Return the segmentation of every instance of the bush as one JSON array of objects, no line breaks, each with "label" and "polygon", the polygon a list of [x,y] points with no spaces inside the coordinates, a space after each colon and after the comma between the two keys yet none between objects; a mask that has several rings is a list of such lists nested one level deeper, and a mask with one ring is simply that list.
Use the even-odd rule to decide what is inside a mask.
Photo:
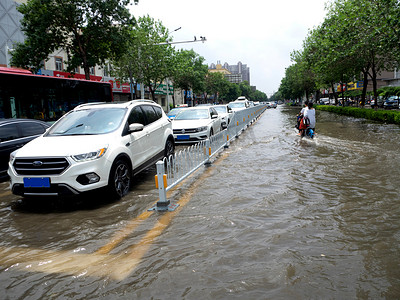
[{"label": "bush", "polygon": [[400,111],[394,111],[378,110],[366,108],[350,107],[333,106],[321,105],[316,105],[316,109],[335,113],[354,117],[359,118],[363,118],[367,119],[381,122],[386,123],[396,124],[400,125]]}]

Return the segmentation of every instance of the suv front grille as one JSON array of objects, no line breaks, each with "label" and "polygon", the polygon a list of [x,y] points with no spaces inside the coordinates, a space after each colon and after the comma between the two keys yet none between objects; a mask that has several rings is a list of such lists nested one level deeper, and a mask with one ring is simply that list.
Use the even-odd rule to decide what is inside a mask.
[{"label": "suv front grille", "polygon": [[56,175],[60,174],[69,167],[69,163],[66,159],[62,157],[56,158],[19,158],[15,160],[13,165],[16,172],[20,175],[39,175],[37,176],[46,175]]}]

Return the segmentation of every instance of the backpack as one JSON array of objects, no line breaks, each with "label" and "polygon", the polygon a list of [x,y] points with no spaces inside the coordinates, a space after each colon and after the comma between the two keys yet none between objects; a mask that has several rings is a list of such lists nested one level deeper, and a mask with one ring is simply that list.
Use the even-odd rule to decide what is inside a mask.
[{"label": "backpack", "polygon": [[303,122],[305,126],[306,124],[307,128],[310,124],[310,122],[309,118],[305,116],[304,118],[303,116]]}]

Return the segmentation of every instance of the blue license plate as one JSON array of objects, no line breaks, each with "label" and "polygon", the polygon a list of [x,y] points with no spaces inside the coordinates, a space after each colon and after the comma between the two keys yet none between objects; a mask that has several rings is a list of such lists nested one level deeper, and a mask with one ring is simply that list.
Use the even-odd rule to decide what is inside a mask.
[{"label": "blue license plate", "polygon": [[43,178],[39,178],[36,177],[32,178],[25,178],[23,179],[24,183],[24,187],[28,188],[33,187],[42,187],[49,188],[50,186],[50,178],[45,177]]},{"label": "blue license plate", "polygon": [[178,135],[177,138],[177,140],[189,140],[190,139],[190,135]]}]

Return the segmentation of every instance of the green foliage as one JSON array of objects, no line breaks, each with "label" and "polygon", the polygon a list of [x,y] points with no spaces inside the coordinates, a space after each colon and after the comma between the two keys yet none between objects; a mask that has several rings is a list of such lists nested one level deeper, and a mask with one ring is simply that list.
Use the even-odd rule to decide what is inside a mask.
[{"label": "green foliage", "polygon": [[319,110],[327,111],[343,115],[351,116],[357,118],[363,118],[380,122],[400,125],[400,111],[386,110],[378,110],[362,108],[354,107],[344,107],[324,105],[319,105],[315,108]]},{"label": "green foliage", "polygon": [[334,83],[341,83],[360,79],[361,74],[364,81],[364,87],[361,98],[365,97],[368,79],[372,79],[375,98],[377,94],[377,76],[383,70],[392,70],[397,67],[400,60],[400,47],[398,42],[400,37],[400,5],[398,0],[333,0],[328,3],[326,17],[321,25],[311,30],[304,41],[302,51],[295,51],[292,55],[292,59],[298,64],[304,64],[299,66],[294,66],[292,70],[287,71],[281,83],[280,91],[282,96],[286,98],[297,98],[299,86],[307,94],[306,85],[300,83],[310,77],[303,71],[308,68],[312,72],[317,88],[332,88]]},{"label": "green foliage", "polygon": [[188,91],[192,89],[196,93],[202,93],[205,88],[205,83],[206,77],[208,73],[208,67],[204,63],[205,59],[192,50],[181,50],[175,52],[174,58],[173,69],[172,79],[176,87]]},{"label": "green foliage", "polygon": [[80,66],[85,70],[86,78],[89,79],[89,68],[103,63],[108,59],[121,56],[126,48],[126,36],[130,27],[135,23],[126,7],[131,0],[31,0],[17,8],[23,15],[21,22],[22,29],[26,37],[25,42],[15,46],[11,62],[15,66],[37,70],[41,67],[42,61],[46,60],[51,53],[58,49],[64,49],[68,56],[67,70],[70,71]]}]

